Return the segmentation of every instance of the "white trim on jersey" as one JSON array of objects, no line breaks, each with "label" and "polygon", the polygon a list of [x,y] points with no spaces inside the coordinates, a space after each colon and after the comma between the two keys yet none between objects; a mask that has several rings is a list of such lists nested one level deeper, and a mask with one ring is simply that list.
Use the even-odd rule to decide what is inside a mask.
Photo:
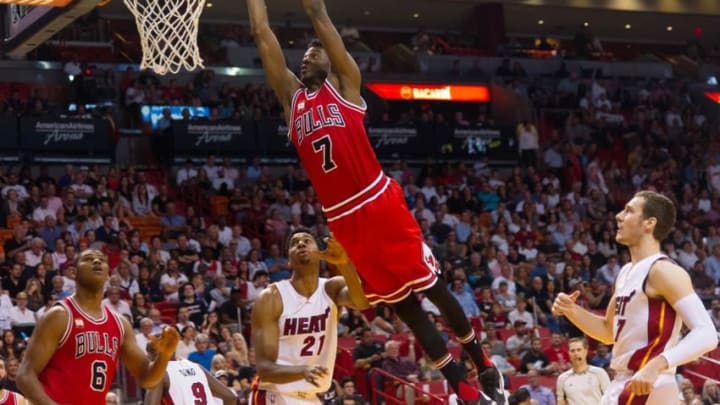
[{"label": "white trim on jersey", "polygon": [[358,192],[344,200],[330,207],[323,207],[322,209],[325,213],[336,210],[358,198],[370,190],[374,187],[381,181],[385,174],[381,171],[376,179],[372,183],[362,190]]},{"label": "white trim on jersey", "polygon": [[357,112],[365,114],[367,107],[365,100],[361,98],[363,104],[360,106],[354,104],[345,99],[340,93],[332,84],[327,78],[325,82],[336,100],[345,106]]},{"label": "white trim on jersey", "polygon": [[390,178],[387,178],[385,183],[383,187],[377,192],[360,203],[359,203],[352,208],[337,215],[327,219],[328,224],[329,223],[353,213],[360,209],[369,203],[375,200],[381,196],[386,190],[390,184]]},{"label": "white trim on jersey", "polygon": [[58,301],[58,304],[64,308],[68,314],[68,318],[66,324],[65,331],[60,340],[58,344],[58,348],[62,347],[70,336],[72,329],[74,325],[73,318],[74,318],[73,313],[70,307],[63,301]]}]

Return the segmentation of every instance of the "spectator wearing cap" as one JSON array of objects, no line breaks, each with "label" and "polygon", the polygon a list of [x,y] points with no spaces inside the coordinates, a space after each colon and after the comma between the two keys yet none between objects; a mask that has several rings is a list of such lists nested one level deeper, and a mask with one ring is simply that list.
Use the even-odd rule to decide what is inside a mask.
[{"label": "spectator wearing cap", "polygon": [[506,348],[508,352],[514,352],[518,354],[524,354],[524,352],[530,349],[531,339],[531,335],[524,320],[517,320],[513,322],[515,333],[509,337],[506,342]]}]

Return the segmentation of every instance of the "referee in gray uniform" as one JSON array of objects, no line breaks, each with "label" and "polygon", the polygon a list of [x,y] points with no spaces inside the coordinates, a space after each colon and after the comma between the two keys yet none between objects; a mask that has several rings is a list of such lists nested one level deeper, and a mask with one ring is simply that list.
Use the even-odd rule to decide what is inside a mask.
[{"label": "referee in gray uniform", "polygon": [[558,376],[556,391],[557,397],[557,405],[595,405],[599,404],[604,393],[610,383],[609,378],[605,370],[596,366],[588,365],[587,358],[588,344],[584,338],[571,338],[569,341],[569,352],[572,368]]}]

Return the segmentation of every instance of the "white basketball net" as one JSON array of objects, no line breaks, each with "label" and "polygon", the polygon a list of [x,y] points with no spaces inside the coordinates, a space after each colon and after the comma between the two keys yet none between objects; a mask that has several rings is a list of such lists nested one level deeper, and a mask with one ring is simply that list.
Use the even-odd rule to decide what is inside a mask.
[{"label": "white basketball net", "polygon": [[143,55],[140,69],[150,69],[161,75],[178,73],[182,68],[190,71],[204,67],[199,51],[197,41],[200,16],[205,6],[205,0],[124,0],[124,3],[133,14],[135,18],[140,37]]}]

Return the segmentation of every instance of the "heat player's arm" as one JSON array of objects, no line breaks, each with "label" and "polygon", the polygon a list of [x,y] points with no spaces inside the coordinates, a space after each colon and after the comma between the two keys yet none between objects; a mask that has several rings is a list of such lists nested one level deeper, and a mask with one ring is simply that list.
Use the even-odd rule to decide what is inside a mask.
[{"label": "heat player's arm", "polygon": [[648,276],[646,288],[646,294],[651,297],[660,297],[669,303],[691,331],[676,344],[657,358],[659,370],[678,366],[696,360],[701,356],[717,347],[718,341],[715,328],[710,317],[697,294],[694,290],[688,273],[683,269],[669,260],[660,260],[654,264]]},{"label": "heat player's arm", "polygon": [[24,395],[27,400],[34,404],[40,404],[57,405],[46,393],[39,379],[39,374],[43,371],[58,348],[60,341],[65,333],[69,316],[65,308],[60,306],[55,306],[49,309],[37,323],[33,334],[18,370],[17,383],[19,389]]},{"label": "heat player's arm", "polygon": [[584,333],[594,339],[608,345],[612,345],[614,342],[613,330],[615,303],[616,297],[614,295],[607,308],[604,316],[600,316],[584,309],[578,305],[574,305],[573,310],[565,316]]},{"label": "heat player's arm", "polygon": [[286,115],[286,120],[289,117],[293,95],[302,85],[293,72],[288,69],[286,60],[279,43],[269,24],[266,5],[264,0],[247,0],[248,13],[250,20],[251,32],[259,52],[268,81],[275,92],[283,107]]},{"label": "heat player's arm", "polygon": [[304,372],[306,368],[302,366],[278,365],[277,361],[279,346],[279,329],[278,322],[283,310],[282,300],[279,291],[272,285],[261,292],[255,303],[251,318],[252,328],[252,340],[255,345],[257,375],[262,382],[281,384],[305,379]]},{"label": "heat player's arm", "polygon": [[231,389],[218,380],[206,370],[203,369],[207,379],[211,392],[214,397],[219,398],[223,401],[223,405],[237,405],[238,399]]},{"label": "heat player's arm", "polygon": [[340,91],[344,98],[360,107],[363,103],[361,96],[361,74],[358,66],[354,59],[347,51],[344,45],[342,38],[329,17],[326,8],[324,0],[303,0],[303,5],[307,15],[310,19],[315,31],[328,55],[331,63],[331,70],[338,77],[340,84]]},{"label": "heat player's arm", "polygon": [[169,378],[166,372],[162,382],[162,383],[147,391],[146,390],[145,398],[143,402],[144,405],[161,405],[164,394],[168,391],[169,385]]}]

